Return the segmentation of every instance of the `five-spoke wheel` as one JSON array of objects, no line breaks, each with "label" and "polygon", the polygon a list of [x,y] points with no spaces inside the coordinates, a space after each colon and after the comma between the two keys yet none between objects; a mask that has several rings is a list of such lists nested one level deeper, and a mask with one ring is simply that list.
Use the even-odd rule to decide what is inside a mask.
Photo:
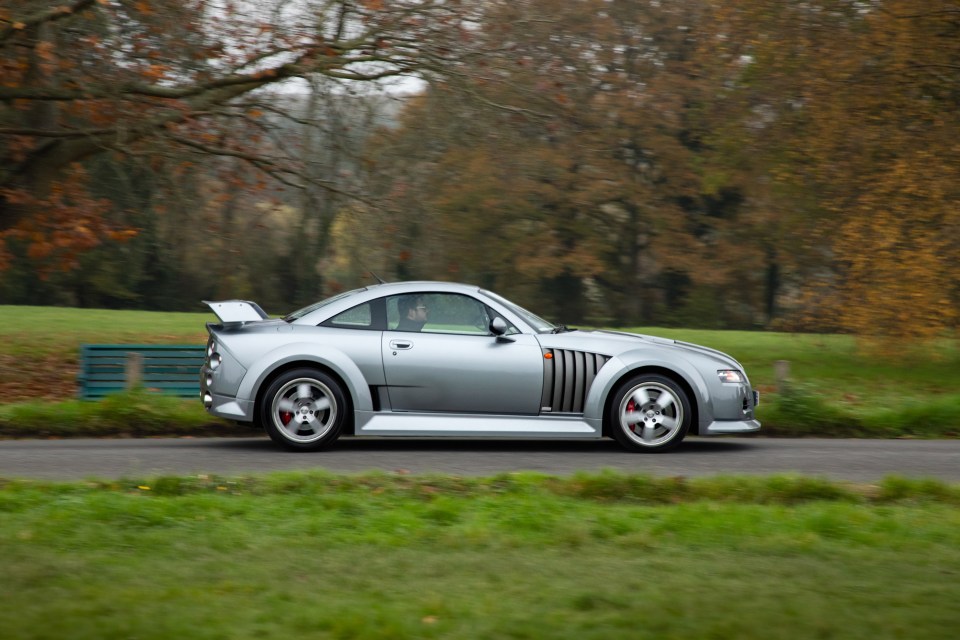
[{"label": "five-spoke wheel", "polygon": [[610,408],[610,423],[613,437],[626,448],[637,451],[664,451],[674,447],[681,442],[689,429],[692,413],[687,395],[679,385],[669,378],[656,374],[642,374],[627,381],[618,389]]},{"label": "five-spoke wheel", "polygon": [[339,437],[346,415],[346,406],[344,393],[337,381],[321,371],[310,369],[297,369],[283,373],[271,382],[265,393],[259,407],[261,420],[267,432],[273,440],[294,449],[309,450],[319,449],[331,443]]}]

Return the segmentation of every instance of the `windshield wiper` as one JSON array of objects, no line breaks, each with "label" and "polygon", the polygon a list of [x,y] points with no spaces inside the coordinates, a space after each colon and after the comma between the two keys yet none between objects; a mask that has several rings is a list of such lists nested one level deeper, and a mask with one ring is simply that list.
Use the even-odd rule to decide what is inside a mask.
[{"label": "windshield wiper", "polygon": [[570,328],[565,325],[561,324],[556,326],[552,329],[550,333],[554,334],[558,334],[560,333],[577,331],[577,328]]}]

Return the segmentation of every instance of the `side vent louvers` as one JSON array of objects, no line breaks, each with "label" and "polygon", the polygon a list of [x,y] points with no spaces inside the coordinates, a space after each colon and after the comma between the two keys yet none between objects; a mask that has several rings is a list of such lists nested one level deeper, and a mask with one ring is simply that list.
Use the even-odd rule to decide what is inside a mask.
[{"label": "side vent louvers", "polygon": [[545,412],[562,413],[583,413],[585,399],[597,373],[608,360],[608,356],[578,351],[555,349],[544,349],[544,380],[541,406]]}]

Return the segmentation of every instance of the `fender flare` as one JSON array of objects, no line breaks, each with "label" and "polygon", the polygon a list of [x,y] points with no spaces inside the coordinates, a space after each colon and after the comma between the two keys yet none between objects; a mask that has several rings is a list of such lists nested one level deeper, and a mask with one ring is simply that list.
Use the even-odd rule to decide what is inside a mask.
[{"label": "fender flare", "polygon": [[640,348],[614,356],[600,369],[589,392],[585,406],[589,408],[583,416],[587,419],[603,421],[607,398],[615,391],[617,385],[621,379],[640,369],[651,367],[667,370],[682,378],[693,392],[692,402],[696,404],[699,425],[703,425],[711,423],[713,413],[712,402],[708,387],[698,369],[684,358],[676,357],[666,360],[654,350]]},{"label": "fender flare", "polygon": [[341,351],[332,347],[307,343],[295,343],[285,345],[265,354],[249,367],[238,390],[238,397],[247,398],[251,401],[255,401],[260,390],[265,382],[278,369],[294,362],[315,363],[334,372],[346,385],[354,411],[373,411],[372,398],[364,377],[360,370],[348,356]]}]

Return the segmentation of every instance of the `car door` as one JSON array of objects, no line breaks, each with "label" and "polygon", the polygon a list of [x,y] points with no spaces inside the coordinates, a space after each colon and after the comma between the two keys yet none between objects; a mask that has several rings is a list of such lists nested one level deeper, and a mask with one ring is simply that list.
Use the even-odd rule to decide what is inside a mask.
[{"label": "car door", "polygon": [[[493,312],[481,302],[467,295],[426,292],[414,295],[418,300],[404,300],[405,296],[393,296],[387,299],[388,326],[382,337],[383,363],[391,407],[395,411],[509,414],[538,414],[543,381],[542,352],[534,335],[515,333],[508,340],[499,340],[488,329]],[[404,320],[408,312],[412,324]],[[408,309],[407,313],[401,314],[400,307]]]}]

